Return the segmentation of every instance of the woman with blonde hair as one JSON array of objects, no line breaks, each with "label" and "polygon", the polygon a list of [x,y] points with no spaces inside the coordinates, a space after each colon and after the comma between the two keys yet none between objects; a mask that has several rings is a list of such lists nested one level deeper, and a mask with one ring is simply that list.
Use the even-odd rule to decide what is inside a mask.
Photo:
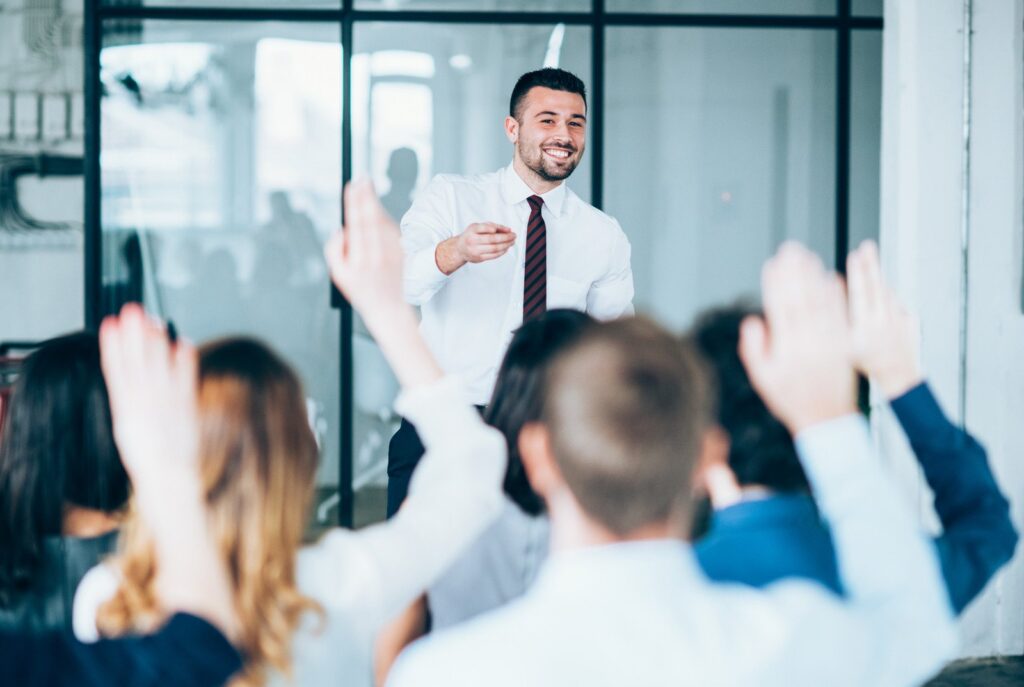
[{"label": "woman with blonde hair", "polygon": [[[228,339],[208,345],[201,351],[199,367],[200,446],[210,525],[231,573],[240,633],[237,644],[246,656],[246,668],[233,685],[253,685],[288,681],[299,684],[370,684],[372,643],[379,629],[421,593],[499,513],[506,447],[499,433],[485,426],[474,409],[463,400],[457,383],[443,376],[418,331],[415,314],[402,298],[399,232],[379,204],[369,184],[355,184],[346,189],[347,228],[328,243],[326,253],[333,280],[363,318],[404,388],[396,404],[401,414],[414,420],[429,451],[414,477],[412,494],[399,515],[386,523],[355,532],[336,528],[311,546],[299,549],[314,486],[317,452],[306,418],[302,390],[294,373],[264,345],[247,339]],[[88,573],[75,599],[75,632],[82,640],[156,629],[167,619],[151,589],[159,568],[145,530],[132,520],[118,556]]]}]

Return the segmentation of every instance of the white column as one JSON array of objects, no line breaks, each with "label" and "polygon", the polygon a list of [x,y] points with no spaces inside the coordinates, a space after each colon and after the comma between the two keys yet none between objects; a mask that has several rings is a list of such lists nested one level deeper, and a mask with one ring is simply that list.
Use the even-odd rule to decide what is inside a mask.
[{"label": "white column", "polygon": [[[1024,0],[973,0],[973,29],[969,71],[964,67],[963,0],[887,0],[885,8],[881,228],[883,263],[905,300],[921,317],[923,359],[928,375],[945,408],[956,417],[961,388],[960,362],[966,354],[966,423],[987,448],[1001,486],[1013,502],[1016,527],[1024,531],[1024,316],[1022,312],[1022,142],[1022,24]],[[1024,653],[1024,547],[965,615],[962,624],[965,656]],[[968,350],[962,351],[959,333],[961,303],[961,239],[965,181],[969,192]],[[964,77],[970,75],[971,140],[968,179],[964,179]],[[902,447],[904,442],[889,416],[880,412],[875,420],[879,439],[887,447]],[[907,486],[924,501],[928,497],[911,470],[912,462],[905,453],[894,461]]]}]

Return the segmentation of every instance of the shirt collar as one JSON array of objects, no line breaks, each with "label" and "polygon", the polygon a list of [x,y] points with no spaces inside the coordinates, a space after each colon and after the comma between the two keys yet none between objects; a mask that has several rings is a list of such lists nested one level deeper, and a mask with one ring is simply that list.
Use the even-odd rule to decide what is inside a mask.
[{"label": "shirt collar", "polygon": [[539,593],[561,595],[571,588],[586,593],[586,588],[592,585],[607,590],[608,585],[637,585],[659,588],[670,586],[674,589],[691,584],[696,584],[705,579],[689,544],[680,540],[665,539],[617,543],[553,552],[543,566],[533,588]]},{"label": "shirt collar", "polygon": [[[512,205],[525,201],[528,197],[536,195],[522,179],[515,170],[512,164],[502,170],[501,188],[503,197],[506,202]],[[564,209],[567,195],[566,183],[562,182],[557,187],[539,196],[544,200],[544,204],[555,216],[560,217]]]}]

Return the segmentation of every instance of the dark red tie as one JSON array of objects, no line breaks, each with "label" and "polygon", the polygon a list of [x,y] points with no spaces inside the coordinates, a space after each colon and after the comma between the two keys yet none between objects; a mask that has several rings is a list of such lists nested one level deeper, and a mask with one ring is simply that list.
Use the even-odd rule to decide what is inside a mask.
[{"label": "dark red tie", "polygon": [[546,228],[541,211],[544,199],[534,194],[527,199],[531,209],[528,225],[524,278],[523,321],[528,321],[544,313],[547,308],[546,273]]}]

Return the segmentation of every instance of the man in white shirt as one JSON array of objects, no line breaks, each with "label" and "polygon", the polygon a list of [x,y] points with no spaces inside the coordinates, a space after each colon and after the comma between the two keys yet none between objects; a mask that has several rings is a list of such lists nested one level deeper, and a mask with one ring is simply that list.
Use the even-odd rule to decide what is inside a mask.
[{"label": "man in white shirt", "polygon": [[785,685],[789,687],[907,687],[922,682],[954,654],[956,634],[934,552],[875,458],[864,419],[857,414],[844,295],[839,281],[807,250],[790,244],[765,266],[762,285],[767,323],[756,317],[744,322],[740,350],[756,390],[793,435],[823,516],[829,521],[847,594],[844,600],[811,581],[784,581],[762,590],[709,582],[699,570],[690,546],[682,541],[692,511],[691,476],[698,457],[727,449],[720,434],[710,430],[710,391],[694,352],[651,322],[633,319],[598,325],[566,351],[549,372],[542,421],[524,427],[519,437],[522,460],[534,489],[545,499],[551,520],[552,554],[527,596],[497,611],[417,643],[399,658],[391,677],[393,687],[425,685],[676,685]]},{"label": "man in white shirt", "polygon": [[[633,286],[629,243],[617,221],[583,201],[563,184],[582,159],[586,140],[587,108],[584,82],[565,70],[547,68],[522,75],[513,89],[504,130],[514,149],[512,164],[497,172],[467,177],[439,174],[419,195],[401,222],[406,260],[404,286],[407,301],[421,308],[421,331],[445,372],[461,378],[470,402],[481,407],[488,402],[502,356],[516,327],[549,308],[566,307],[585,311],[602,320],[632,313]],[[388,513],[392,516],[406,495],[409,477],[423,451],[413,427],[404,420],[389,449]]]}]

